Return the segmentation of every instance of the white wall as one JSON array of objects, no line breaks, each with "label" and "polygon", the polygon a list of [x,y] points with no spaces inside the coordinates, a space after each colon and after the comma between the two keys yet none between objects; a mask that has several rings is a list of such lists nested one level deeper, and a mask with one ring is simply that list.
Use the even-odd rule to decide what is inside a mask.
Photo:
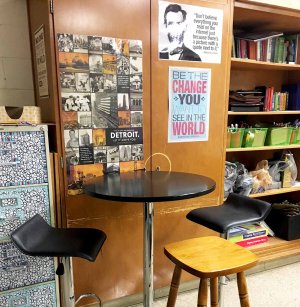
[{"label": "white wall", "polygon": [[35,105],[33,83],[30,44],[28,25],[26,0],[0,0],[0,105],[12,106]]}]

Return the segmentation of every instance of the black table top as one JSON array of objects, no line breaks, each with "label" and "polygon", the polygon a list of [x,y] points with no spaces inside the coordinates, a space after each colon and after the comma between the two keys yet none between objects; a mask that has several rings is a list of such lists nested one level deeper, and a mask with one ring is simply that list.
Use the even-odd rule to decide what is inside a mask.
[{"label": "black table top", "polygon": [[196,174],[177,172],[153,171],[155,172],[135,171],[137,172],[115,173],[107,174],[89,181],[85,186],[85,193],[96,198],[124,202],[144,202],[167,201],[171,201],[192,198],[207,194],[211,192],[215,189],[215,181],[207,177]]}]

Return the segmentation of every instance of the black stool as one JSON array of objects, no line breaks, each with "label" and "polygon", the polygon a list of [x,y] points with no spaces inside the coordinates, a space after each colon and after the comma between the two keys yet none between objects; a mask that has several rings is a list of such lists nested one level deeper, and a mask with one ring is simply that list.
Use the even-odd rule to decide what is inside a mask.
[{"label": "black stool", "polygon": [[[96,298],[101,306],[101,300],[97,295],[89,293],[81,295],[75,303],[73,284],[73,277],[70,259],[70,257],[79,257],[90,261],[94,261],[106,239],[106,234],[101,230],[90,228],[56,228],[52,227],[38,214],[35,215],[11,233],[11,239],[18,249],[25,254],[32,256],[65,257],[65,269],[70,281],[69,288],[69,295],[66,296],[66,306],[74,306],[81,298],[89,296]],[[62,275],[64,271],[62,263],[60,263],[56,273]]]},{"label": "black stool", "polygon": [[[219,206],[207,207],[195,209],[189,212],[186,217],[192,221],[220,233],[223,238],[228,238],[228,231],[233,227],[251,223],[258,223],[262,224],[265,219],[271,210],[271,204],[264,201],[237,194],[231,193],[223,204]],[[221,277],[219,284],[219,297],[220,303],[222,293],[221,288],[225,278]]]}]

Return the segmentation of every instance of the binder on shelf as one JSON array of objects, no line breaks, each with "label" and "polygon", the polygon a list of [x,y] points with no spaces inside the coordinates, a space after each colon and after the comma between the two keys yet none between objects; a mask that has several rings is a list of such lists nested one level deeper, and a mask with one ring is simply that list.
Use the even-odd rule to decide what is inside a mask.
[{"label": "binder on shelf", "polygon": [[290,84],[286,85],[283,85],[282,87],[282,91],[288,92],[288,110],[300,110],[300,84]]}]

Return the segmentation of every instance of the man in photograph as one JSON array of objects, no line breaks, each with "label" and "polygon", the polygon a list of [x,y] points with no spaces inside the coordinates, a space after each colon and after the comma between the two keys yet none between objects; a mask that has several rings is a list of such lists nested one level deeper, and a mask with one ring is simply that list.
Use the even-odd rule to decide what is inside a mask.
[{"label": "man in photograph", "polygon": [[186,11],[182,9],[180,5],[176,4],[171,4],[166,7],[164,14],[164,24],[166,28],[169,46],[160,51],[159,56],[160,59],[178,60],[195,61],[201,61],[199,55],[190,49],[186,47],[184,43],[184,39],[185,33],[187,29],[187,20],[186,22],[187,15]]}]

